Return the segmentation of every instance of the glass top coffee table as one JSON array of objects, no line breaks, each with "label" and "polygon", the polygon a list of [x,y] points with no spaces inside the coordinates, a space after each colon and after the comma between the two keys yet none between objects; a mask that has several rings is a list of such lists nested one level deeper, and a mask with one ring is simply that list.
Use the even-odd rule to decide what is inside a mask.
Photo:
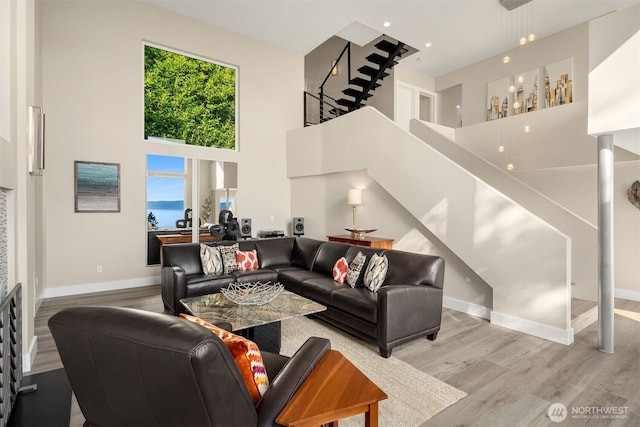
[{"label": "glass top coffee table", "polygon": [[219,293],[181,299],[180,301],[189,313],[209,322],[225,321],[231,324],[232,331],[254,341],[260,349],[276,353],[280,352],[280,321],[298,316],[311,314],[326,310],[325,306],[285,290],[271,302],[261,305],[239,305],[226,298],[223,294]]}]

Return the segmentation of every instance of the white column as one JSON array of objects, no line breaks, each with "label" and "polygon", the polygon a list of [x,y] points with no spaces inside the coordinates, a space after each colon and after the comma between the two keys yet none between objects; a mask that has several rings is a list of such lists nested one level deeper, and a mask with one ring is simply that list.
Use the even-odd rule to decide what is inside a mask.
[{"label": "white column", "polygon": [[614,353],[614,251],[613,247],[614,241],[613,218],[614,212],[613,201],[614,166],[613,143],[613,135],[607,134],[598,136],[598,229],[599,235],[598,239],[599,253],[599,296],[598,317],[599,333],[598,338],[600,351],[608,353]]}]

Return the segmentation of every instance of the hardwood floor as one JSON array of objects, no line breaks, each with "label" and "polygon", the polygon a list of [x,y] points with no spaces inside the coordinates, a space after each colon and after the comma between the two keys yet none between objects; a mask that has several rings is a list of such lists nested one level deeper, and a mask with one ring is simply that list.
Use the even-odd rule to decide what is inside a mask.
[{"label": "hardwood floor", "polygon": [[[592,324],[576,335],[574,343],[570,346],[561,345],[493,325],[485,320],[447,309],[443,311],[442,328],[435,342],[420,339],[393,349],[394,356],[433,376],[466,392],[468,396],[427,421],[423,426],[550,426],[559,425],[582,426],[636,426],[640,421],[640,302],[616,299],[615,332],[615,354],[601,353],[597,347],[597,323]],[[58,368],[62,366],[46,325],[49,317],[63,307],[74,305],[112,305],[133,307],[158,312],[163,312],[159,286],[50,299],[43,302],[34,321],[38,338],[38,352],[31,374]],[[561,424],[554,423],[547,416],[547,410],[552,403],[563,403],[568,409],[567,419]],[[603,411],[610,411],[615,407],[619,416],[604,418]],[[572,410],[580,413],[572,417]]]}]

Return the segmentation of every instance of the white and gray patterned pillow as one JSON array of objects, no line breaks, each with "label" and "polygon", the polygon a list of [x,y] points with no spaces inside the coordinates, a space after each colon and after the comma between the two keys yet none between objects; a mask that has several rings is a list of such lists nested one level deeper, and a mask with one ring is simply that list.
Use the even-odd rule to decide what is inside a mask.
[{"label": "white and gray patterned pillow", "polygon": [[234,271],[238,271],[238,266],[236,254],[239,249],[238,243],[235,243],[231,245],[221,245],[217,247],[221,255],[224,267],[224,274],[228,274]]},{"label": "white and gray patterned pillow", "polygon": [[373,292],[377,292],[384,282],[388,269],[388,260],[385,255],[381,256],[374,254],[370,260],[364,275],[364,286]]},{"label": "white and gray patterned pillow", "polygon": [[358,279],[360,276],[361,272],[364,267],[366,261],[366,257],[360,250],[358,253],[349,265],[347,273],[347,282],[352,288],[356,287]]},{"label": "white and gray patterned pillow", "polygon": [[200,245],[200,255],[203,271],[205,275],[218,275],[223,273],[223,263],[221,255],[217,247],[213,247],[202,243]]}]

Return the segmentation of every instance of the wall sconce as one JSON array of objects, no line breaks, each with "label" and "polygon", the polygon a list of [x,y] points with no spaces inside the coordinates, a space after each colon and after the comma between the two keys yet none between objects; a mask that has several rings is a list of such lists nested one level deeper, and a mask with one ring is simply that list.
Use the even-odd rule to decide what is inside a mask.
[{"label": "wall sconce", "polygon": [[30,174],[36,176],[42,176],[44,168],[44,113],[42,107],[34,106],[28,106],[28,133],[29,155],[29,162],[28,169]]},{"label": "wall sconce", "polygon": [[331,62],[331,75],[335,76],[338,75],[338,69],[337,60],[335,59],[334,58]]}]

